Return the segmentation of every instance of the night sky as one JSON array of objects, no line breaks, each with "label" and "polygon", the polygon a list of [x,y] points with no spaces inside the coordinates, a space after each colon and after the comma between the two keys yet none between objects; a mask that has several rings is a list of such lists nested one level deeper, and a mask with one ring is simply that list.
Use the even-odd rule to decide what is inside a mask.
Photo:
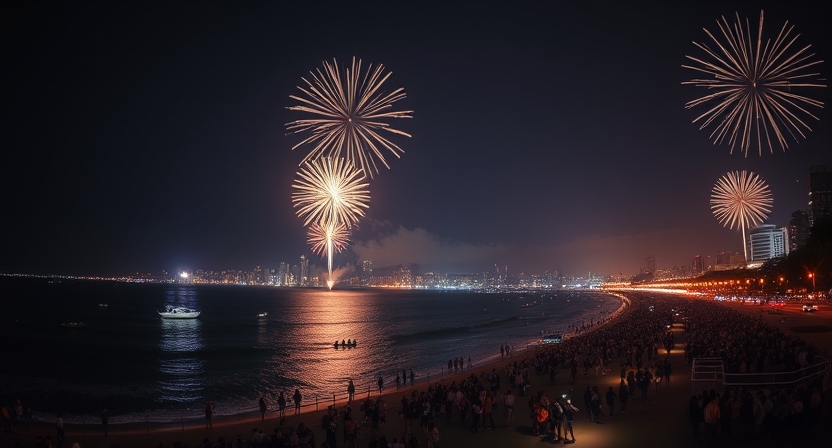
[{"label": "night sky", "polygon": [[286,109],[307,72],[334,58],[344,65],[355,56],[393,71],[385,89],[404,87],[408,96],[395,107],[414,111],[414,118],[390,123],[414,136],[395,140],[406,152],[370,181],[371,202],[348,254],[336,257],[336,266],[358,258],[372,260],[377,267],[408,263],[452,273],[467,273],[507,265],[511,272],[559,271],[570,275],[637,273],[644,258],[653,255],[660,270],[690,264],[692,256],[742,250],[741,233],[722,227],[710,212],[711,187],[726,171],[749,170],[760,174],[770,186],[775,203],[768,223],[784,226],[796,209],[806,210],[808,169],[821,163],[832,169],[829,88],[801,91],[825,103],[806,138],[783,152],[744,155],[724,145],[716,147],[692,120],[704,110],[684,110],[685,102],[707,94],[704,89],[680,84],[696,74],[681,67],[687,54],[700,54],[691,41],[704,42],[720,16],[749,18],[755,32],[760,10],[765,9],[765,35],[773,38],[787,19],[800,35],[794,49],[811,44],[824,79],[832,73],[829,16],[814,2],[511,2],[499,7],[476,1],[464,6],[401,1],[372,4],[301,2],[208,2],[4,2],[2,6],[2,161],[0,175],[3,194],[0,273],[108,275],[188,269],[249,269],[310,256],[302,223],[294,214],[290,190],[304,150],[290,150],[300,137],[286,134],[285,124],[304,115]]}]

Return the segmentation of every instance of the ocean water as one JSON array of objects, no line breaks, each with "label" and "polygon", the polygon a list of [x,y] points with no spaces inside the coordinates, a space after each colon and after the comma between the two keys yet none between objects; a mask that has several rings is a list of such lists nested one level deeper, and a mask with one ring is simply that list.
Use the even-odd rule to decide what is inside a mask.
[{"label": "ocean water", "polygon": [[[519,350],[538,341],[543,331],[567,332],[569,328],[613,312],[620,304],[619,299],[599,292],[474,293],[470,292],[374,289],[336,290],[208,285],[145,284],[37,278],[0,277],[0,294],[3,298],[1,325],[5,351],[0,372],[0,399],[7,405],[19,398],[38,415],[51,420],[59,410],[67,422],[94,416],[106,405],[113,423],[136,421],[169,421],[198,417],[206,400],[214,400],[218,416],[253,411],[261,394],[273,406],[280,391],[290,396],[296,387],[302,391],[306,403],[344,393],[348,379],[354,379],[359,394],[374,386],[379,374],[391,385],[401,369],[413,370],[417,380],[442,375],[450,358],[470,356],[475,365],[499,358],[499,345],[506,343]],[[203,311],[198,320],[162,320],[156,311],[168,306],[185,306]],[[333,348],[334,341],[357,338],[357,348]],[[64,328],[66,322],[84,322],[81,328]],[[256,316],[267,311],[266,319]]]}]

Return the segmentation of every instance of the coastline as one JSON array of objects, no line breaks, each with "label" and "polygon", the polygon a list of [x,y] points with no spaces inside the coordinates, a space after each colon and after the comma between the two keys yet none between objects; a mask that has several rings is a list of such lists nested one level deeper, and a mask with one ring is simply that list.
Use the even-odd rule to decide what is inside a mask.
[{"label": "coastline", "polygon": [[[296,427],[301,424],[319,431],[321,418],[331,405],[340,408],[348,404],[345,385],[343,397],[319,401],[314,405],[306,405],[300,415],[292,415],[291,405],[287,405],[285,425],[280,426],[277,418],[278,412],[272,408],[267,412],[265,422],[261,421],[259,410],[229,415],[216,415],[213,420],[213,429],[205,429],[204,418],[189,418],[178,421],[156,422],[148,419],[144,422],[110,423],[108,436],[104,437],[101,423],[96,419],[79,423],[65,423],[68,445],[77,442],[83,447],[103,447],[118,444],[129,446],[172,446],[177,443],[192,447],[201,445],[207,436],[213,443],[220,434],[229,440],[242,434],[246,440],[252,428],[268,429],[267,434],[274,428],[280,427],[284,430]],[[538,343],[515,349],[507,356],[502,358],[497,354],[495,359],[475,365],[460,372],[432,377],[428,375],[417,380],[415,385],[408,384],[399,388],[386,386],[381,394],[371,388],[367,393],[356,393],[356,403],[369,398],[374,399],[381,398],[394,410],[400,394],[410,394],[414,391],[420,392],[436,384],[448,385],[460,382],[471,375],[480,375],[493,370],[499,371],[509,364],[533,357],[535,351],[544,345]],[[604,319],[577,333],[570,333],[569,338],[588,335],[616,321],[623,319],[636,307],[631,299],[622,294],[604,290],[605,294],[617,297],[620,301],[618,308]],[[19,443],[32,442],[37,435],[50,435],[54,438],[55,424],[48,421],[36,421],[28,427],[17,430],[12,438],[0,437],[0,448],[17,446],[10,442]]]}]

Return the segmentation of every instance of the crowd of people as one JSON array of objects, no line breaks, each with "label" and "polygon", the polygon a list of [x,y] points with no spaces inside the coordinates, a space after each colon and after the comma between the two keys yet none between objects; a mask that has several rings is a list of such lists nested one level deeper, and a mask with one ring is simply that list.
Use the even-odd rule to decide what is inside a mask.
[{"label": "crowd of people", "polygon": [[[722,391],[707,389],[691,397],[687,407],[693,438],[709,445],[766,442],[790,439],[812,433],[821,420],[823,399],[821,377],[811,382],[795,386],[770,384],[752,388],[747,386],[729,387]],[[707,301],[695,301],[686,308],[684,321],[687,343],[685,349],[686,361],[691,365],[696,358],[719,358],[726,373],[749,374],[780,372],[793,372],[826,361],[812,344],[767,325],[763,320]]]}]

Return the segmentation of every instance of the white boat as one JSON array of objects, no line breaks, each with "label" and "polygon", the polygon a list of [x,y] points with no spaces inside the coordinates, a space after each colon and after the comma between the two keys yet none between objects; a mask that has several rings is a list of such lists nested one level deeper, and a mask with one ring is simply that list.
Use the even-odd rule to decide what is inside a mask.
[{"label": "white boat", "polygon": [[200,315],[201,311],[196,310],[182,307],[168,307],[163,311],[157,311],[160,316],[165,319],[191,319],[196,318]]},{"label": "white boat", "polygon": [[268,312],[261,312],[263,313],[258,313],[257,317],[259,318],[263,318],[267,317]]}]

